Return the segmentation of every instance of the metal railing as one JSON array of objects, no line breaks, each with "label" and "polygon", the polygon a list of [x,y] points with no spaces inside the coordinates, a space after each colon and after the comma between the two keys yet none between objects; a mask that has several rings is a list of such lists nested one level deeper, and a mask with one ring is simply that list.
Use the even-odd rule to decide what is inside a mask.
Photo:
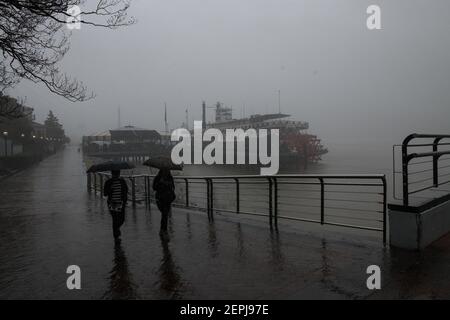
[{"label": "metal railing", "polygon": [[[386,180],[383,174],[367,175],[294,175],[263,176],[253,175],[225,176],[174,176],[177,197],[173,205],[195,209],[205,212],[209,219],[213,220],[215,212],[250,215],[267,217],[271,226],[277,226],[279,219],[310,222],[322,224],[382,232],[383,236],[383,242],[386,243]],[[124,175],[129,187],[129,198],[133,205],[140,203],[150,206],[151,202],[155,200],[152,185],[154,176],[148,175],[138,175],[128,176]],[[88,174],[88,191],[103,192],[103,185],[109,175],[107,173]]]},{"label": "metal railing", "polygon": [[[450,143],[441,143],[445,139],[450,139],[450,135],[418,134],[415,133],[408,136],[404,139],[402,145],[393,145],[393,192],[394,198],[402,201],[405,207],[410,205],[410,199],[413,194],[419,199],[425,199],[430,200],[436,198],[436,191],[440,196],[443,192],[449,194],[450,190],[443,189],[439,189],[440,186],[450,183],[450,157],[446,158],[444,156],[450,155]],[[401,190],[402,198],[398,197],[396,191],[396,175],[401,174],[402,180]],[[396,148],[401,148],[401,171],[397,170],[396,165],[396,155],[395,157]],[[426,142],[412,144],[410,142],[416,139],[424,140]],[[425,194],[424,191],[431,191],[435,194]],[[412,148],[414,152],[411,152]]]}]

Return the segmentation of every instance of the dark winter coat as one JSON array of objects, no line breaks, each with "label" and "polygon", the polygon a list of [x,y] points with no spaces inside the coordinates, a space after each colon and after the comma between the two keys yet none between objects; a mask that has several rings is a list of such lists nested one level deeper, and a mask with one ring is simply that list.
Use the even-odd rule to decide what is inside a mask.
[{"label": "dark winter coat", "polygon": [[[108,197],[108,203],[111,202],[112,191],[111,186],[115,178],[110,178],[105,182],[103,191],[104,195],[104,196]],[[128,188],[127,184],[123,178],[118,178],[121,184],[121,199],[123,203],[126,203],[128,198],[127,199],[128,193]]]},{"label": "dark winter coat", "polygon": [[169,205],[175,200],[176,196],[174,191],[175,187],[173,177],[170,175],[164,175],[158,174],[155,178],[153,182],[153,190],[156,192],[155,197],[157,201],[167,205]]}]

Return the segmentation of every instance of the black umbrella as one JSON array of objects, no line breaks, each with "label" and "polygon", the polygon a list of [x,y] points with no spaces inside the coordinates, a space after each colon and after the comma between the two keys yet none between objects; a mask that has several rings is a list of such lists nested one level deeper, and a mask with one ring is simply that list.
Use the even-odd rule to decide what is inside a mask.
[{"label": "black umbrella", "polygon": [[159,157],[154,157],[147,160],[143,163],[143,165],[156,168],[161,169],[165,168],[171,170],[181,170],[183,169],[182,165],[178,165],[174,164],[170,158],[161,156]]},{"label": "black umbrella", "polygon": [[127,162],[121,161],[109,161],[101,163],[92,165],[87,171],[87,173],[101,172],[108,171],[115,171],[122,170],[133,169],[135,166]]}]

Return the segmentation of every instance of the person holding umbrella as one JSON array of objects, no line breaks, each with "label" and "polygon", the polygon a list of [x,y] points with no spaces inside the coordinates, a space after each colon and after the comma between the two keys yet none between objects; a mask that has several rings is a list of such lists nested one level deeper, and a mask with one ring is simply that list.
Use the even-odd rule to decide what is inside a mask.
[{"label": "person holding umbrella", "polygon": [[108,199],[108,207],[113,220],[113,235],[116,242],[120,242],[120,238],[121,234],[120,228],[123,224],[125,220],[125,209],[127,201],[128,191],[128,187],[124,179],[120,177],[120,170],[112,170],[112,177],[105,182],[104,187],[104,194]]},{"label": "person holding umbrella", "polygon": [[175,200],[176,196],[174,191],[175,189],[174,180],[169,169],[167,168],[161,168],[158,173],[153,182],[153,189],[155,192],[156,204],[161,213],[161,219],[160,232],[163,233],[167,232],[168,216],[171,210],[171,203]]},{"label": "person holding umbrella", "polygon": [[92,173],[98,172],[111,171],[112,177],[105,182],[103,190],[103,195],[107,197],[108,207],[113,220],[113,235],[116,243],[120,243],[120,239],[121,233],[120,228],[123,224],[125,220],[125,209],[128,198],[128,187],[126,181],[120,177],[120,170],[125,169],[131,169],[135,167],[127,162],[111,161],[98,164],[91,166],[87,172]]},{"label": "person holding umbrella", "polygon": [[171,203],[176,199],[175,190],[175,186],[173,177],[170,170],[182,170],[182,166],[173,164],[170,158],[162,157],[155,157],[157,158],[152,158],[144,162],[144,165],[160,169],[153,181],[153,189],[155,192],[156,204],[161,213],[161,218],[160,233],[166,233],[167,231],[168,217],[171,210]]}]

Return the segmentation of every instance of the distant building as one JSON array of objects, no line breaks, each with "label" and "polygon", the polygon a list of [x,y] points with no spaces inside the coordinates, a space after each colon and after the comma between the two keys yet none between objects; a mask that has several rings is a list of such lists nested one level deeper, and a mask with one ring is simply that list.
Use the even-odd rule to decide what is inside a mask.
[{"label": "distant building", "polygon": [[88,150],[95,151],[105,150],[111,143],[111,135],[109,130],[100,132],[87,136],[83,136],[82,139],[82,146],[84,150]]},{"label": "distant building", "polygon": [[109,130],[100,132],[87,136],[83,136],[83,144],[84,142],[88,143],[95,142],[100,142],[111,143],[111,135]]},{"label": "distant building", "polygon": [[155,130],[145,129],[129,125],[93,134],[88,136],[83,136],[82,143],[83,150],[91,153],[100,152],[113,152],[136,151],[149,150],[158,151],[159,146],[163,145],[163,137]]},{"label": "distant building", "polygon": [[176,143],[171,141],[171,134],[169,133],[160,133],[161,139],[161,144],[165,145],[166,146],[170,146],[176,144]]},{"label": "distant building", "polygon": [[145,129],[129,125],[122,127],[109,131],[111,135],[111,142],[116,143],[123,143],[127,144],[136,143],[161,143],[161,135],[155,130]]},{"label": "distant building", "polygon": [[45,125],[32,121],[32,135],[35,136],[33,137],[38,139],[42,138],[43,139],[47,137]]}]

